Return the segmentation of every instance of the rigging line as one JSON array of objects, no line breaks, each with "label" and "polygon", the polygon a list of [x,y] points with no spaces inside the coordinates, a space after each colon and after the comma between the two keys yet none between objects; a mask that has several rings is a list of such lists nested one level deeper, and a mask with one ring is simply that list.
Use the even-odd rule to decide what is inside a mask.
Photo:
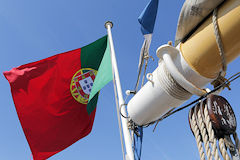
[{"label": "rigging line", "polygon": [[118,99],[117,90],[115,78],[114,73],[113,64],[112,66],[112,70],[113,80],[114,92],[116,105],[117,115],[119,130],[120,135],[121,147],[123,156],[123,160],[126,160],[125,155],[124,145],[123,142],[122,127],[121,121],[119,113],[120,111],[119,107],[119,103]]},{"label": "rigging line", "polygon": [[141,51],[140,55],[141,57],[141,61],[140,66],[138,70],[137,82],[136,83],[135,88],[135,92],[137,92],[140,78],[141,74],[144,61],[144,56],[146,47],[146,43],[144,40],[144,45],[142,50]]},{"label": "rigging line", "polygon": [[134,127],[134,146],[133,146],[135,151],[136,159],[136,160],[140,160],[141,159],[142,147],[143,131],[143,127],[140,127],[135,124]]},{"label": "rigging line", "polygon": [[155,123],[156,122],[161,121],[175,113],[180,111],[198,102],[210,94],[211,94],[222,88],[224,88],[224,87],[229,85],[230,83],[239,78],[240,78],[240,72],[237,72],[237,73],[233,75],[229,78],[226,80],[225,81],[225,82],[215,88],[209,92],[202,96],[197,99],[186,105],[173,111],[167,115],[165,115],[159,118],[159,119],[144,125],[142,126],[148,126]]},{"label": "rigging line", "polygon": [[142,88],[144,84],[144,80],[146,76],[146,72],[149,60],[150,57],[153,61],[154,61],[153,57],[148,55],[146,55],[145,57],[144,55],[145,63],[145,64],[143,76],[142,80],[141,87]]},{"label": "rigging line", "polygon": [[143,87],[145,77],[146,73],[147,65],[148,65],[148,61],[149,59],[148,58],[150,57],[148,57],[145,62],[144,72],[143,75],[142,79],[141,88]]},{"label": "rigging line", "polygon": [[207,131],[209,136],[209,141],[212,147],[212,154],[215,160],[221,160],[219,156],[217,144],[217,139],[214,133],[214,131],[212,125],[212,121],[211,123],[209,113],[207,107],[208,106],[205,106],[202,102],[203,112],[204,122],[206,126]]},{"label": "rigging line", "polygon": [[161,121],[166,118],[173,114],[186,108],[198,102],[202,99],[203,99],[205,95],[201,97],[186,105],[178,109],[173,111],[170,113],[166,115],[166,114],[158,119],[158,120],[151,122],[147,124],[143,125],[144,126],[148,127],[150,125],[154,124],[156,122]]},{"label": "rigging line", "polygon": [[[149,57],[148,51],[146,51],[146,48],[148,48],[146,43],[147,43],[145,38],[144,43],[144,44],[141,50],[140,56],[141,60],[140,61],[140,65],[138,69],[137,83],[136,81],[136,83],[134,92],[137,93],[140,79],[143,65],[144,65],[144,59],[145,61],[145,66],[143,75],[142,80],[141,86],[140,88],[144,87],[143,86],[145,76],[148,63]],[[142,132],[143,128],[140,126],[137,127],[141,130],[142,135],[141,133],[140,140],[141,138],[140,143],[140,151],[139,155],[137,154],[139,160],[140,160],[142,147],[142,142],[143,130]],[[133,134],[134,147],[133,145],[135,151],[136,147],[135,149],[136,145],[135,147],[136,140],[134,135]],[[123,105],[121,105],[120,108],[120,112],[121,116],[123,116],[124,118],[128,118],[130,117],[126,117],[122,115],[121,110],[121,109]],[[136,132],[135,127],[133,130],[135,135],[136,135],[135,130]],[[125,102],[123,103],[126,103],[126,99]],[[144,54],[147,53],[147,55]]]},{"label": "rigging line", "polygon": [[[125,160],[125,154],[123,142],[122,127],[120,118],[119,113],[120,112],[119,109],[118,101],[117,96],[116,86],[114,82],[114,89],[115,99],[117,111],[117,115],[119,127],[119,131],[120,135],[121,145],[123,157],[123,160]],[[114,80],[115,82],[115,77]]]},{"label": "rigging line", "polygon": [[201,100],[210,94],[215,92],[220,89],[226,85],[228,85],[233,81],[240,77],[240,72],[239,72],[235,74],[228,79],[223,83],[211,91],[200,97],[194,101],[185,106],[178,109],[172,112],[168,115],[162,119],[162,120],[177,112],[182,110],[197,102]]},{"label": "rigging line", "polygon": [[[175,108],[171,108],[173,109],[170,109],[167,113],[162,116],[163,117],[165,117],[169,115]],[[157,121],[154,127],[153,132],[154,132],[158,124],[162,119],[161,119],[157,120]]]},{"label": "rigging line", "polygon": [[[136,131],[137,133],[135,126],[133,129],[133,131],[132,129],[134,136],[133,134],[133,138],[134,146],[133,147],[135,151],[135,155],[137,159],[138,160],[140,160],[141,159],[142,145],[143,132],[143,128],[140,126],[135,125],[137,126],[137,130],[141,131],[140,132],[140,135],[136,134]],[[135,87],[135,93],[137,93],[138,89],[138,87],[142,70],[143,64],[144,64],[144,60],[146,60],[145,63],[144,71],[142,79],[141,87],[140,88],[144,87],[143,86],[145,76],[148,63],[149,57],[149,55],[145,56],[146,44],[146,39],[144,42],[144,46],[142,50],[141,51],[141,61],[138,73],[137,81]],[[121,112],[121,110],[120,109],[120,113],[124,118],[128,118],[129,117],[124,117]],[[138,142],[138,147],[136,147],[136,142]],[[126,104],[126,99],[125,102]],[[122,105],[120,108],[121,109]],[[127,100],[127,97],[126,98]]]},{"label": "rigging line", "polygon": [[218,21],[218,8],[216,7],[213,11],[212,21],[213,21],[214,28],[214,32],[216,39],[217,44],[220,56],[221,56],[222,68],[222,70],[221,70],[219,75],[224,77],[226,73],[227,67],[226,58],[223,45],[222,39],[220,33]]}]

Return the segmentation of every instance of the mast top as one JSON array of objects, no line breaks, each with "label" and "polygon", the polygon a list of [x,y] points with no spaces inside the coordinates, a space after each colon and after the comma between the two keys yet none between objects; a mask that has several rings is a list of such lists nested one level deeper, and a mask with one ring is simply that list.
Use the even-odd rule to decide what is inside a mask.
[{"label": "mast top", "polygon": [[113,23],[111,21],[108,21],[104,23],[106,24],[104,25],[106,29],[109,24],[111,28],[113,27]]}]

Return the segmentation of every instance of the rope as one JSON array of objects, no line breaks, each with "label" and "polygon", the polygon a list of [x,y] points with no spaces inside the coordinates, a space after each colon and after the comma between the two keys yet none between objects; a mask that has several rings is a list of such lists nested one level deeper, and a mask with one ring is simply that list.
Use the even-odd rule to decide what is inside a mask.
[{"label": "rope", "polygon": [[141,88],[143,87],[144,83],[144,81],[146,73],[146,68],[147,70],[149,56],[148,55],[146,59],[146,56],[144,59],[146,60],[145,63],[144,71],[142,79]]},{"label": "rope", "polygon": [[[141,84],[141,88],[143,87],[144,79],[146,74],[146,70],[148,65],[148,61],[151,56],[149,56],[149,48],[151,41],[152,38],[151,35],[147,35],[149,36],[146,36],[144,42],[140,52],[139,62],[138,69],[137,82],[136,82],[134,91],[129,91],[129,94],[135,94],[139,91],[138,90],[140,79],[142,73],[142,69],[145,59],[145,64],[144,71]],[[142,147],[142,142],[143,134],[142,127],[140,126],[138,126],[138,129],[141,130],[141,134],[140,135],[136,135],[140,138],[140,142],[138,150],[139,150],[139,154],[135,155],[135,158],[138,158],[140,160]],[[136,139],[134,135],[138,134],[137,133],[135,128],[133,129],[131,129],[133,134],[132,136],[133,140],[133,147],[136,154],[136,146],[135,148]],[[120,108],[120,112],[121,116],[125,118],[130,118],[123,115],[122,116],[121,109],[123,105],[121,105]],[[126,104],[126,99],[124,103]]]},{"label": "rope", "polygon": [[224,141],[225,145],[230,151],[231,152],[235,150],[235,146],[232,141],[230,135],[224,135]]},{"label": "rope", "polygon": [[[207,159],[209,160],[213,158],[216,160],[221,160],[220,156],[219,156],[217,144],[217,139],[215,135],[208,111],[208,109],[204,101],[201,104],[203,108],[200,108],[197,113],[193,114],[191,119],[190,120],[190,124],[194,134],[196,140],[199,153],[201,160],[202,160],[202,156],[204,153],[201,148],[200,143],[201,145],[203,144],[206,152]],[[230,135],[225,135],[224,138],[220,138],[218,143],[220,152],[224,160],[229,160],[231,159],[227,150],[228,148],[230,152],[233,159],[234,160],[239,160],[240,142],[236,132],[232,134],[235,141],[235,145],[232,141]],[[240,72],[238,72],[225,81],[219,86],[210,92],[187,105],[181,108],[180,110],[181,110],[185,108],[191,104],[193,104],[200,100],[201,100],[206,97],[210,94],[217,91],[223,87],[224,85],[228,85],[233,81],[240,77]],[[196,126],[194,125],[198,125],[198,130],[200,130],[200,134],[199,136],[199,131],[196,130]],[[176,110],[169,114],[168,115],[174,114]],[[201,141],[200,136],[202,137],[203,143]],[[162,118],[161,120],[167,117],[168,116],[166,116]],[[201,115],[201,111],[203,112]],[[197,117],[194,116],[196,115]]]},{"label": "rope", "polygon": [[[213,12],[212,20],[213,22],[214,27],[214,31],[216,39],[217,44],[221,58],[222,66],[222,70],[221,72],[220,71],[220,75],[225,76],[227,68],[226,59],[224,51],[224,49],[222,41],[220,34],[219,26],[218,24],[217,17],[218,19],[217,11],[218,13],[218,8],[215,8]],[[222,73],[221,73],[222,72],[224,72]]]},{"label": "rope", "polygon": [[[200,157],[201,160],[204,160],[204,156],[205,154],[202,146],[203,144],[206,152],[207,160],[212,160],[213,157],[216,160],[221,160],[220,156],[219,156],[217,144],[217,139],[214,133],[214,132],[206,104],[202,103],[200,104],[205,106],[199,106],[205,108],[200,108],[197,112],[197,113],[191,115],[191,118],[189,118],[190,125],[196,140],[199,153]],[[238,160],[239,158],[239,141],[236,131],[233,135],[236,144],[233,144],[230,135],[225,135],[224,138],[220,138],[218,143],[220,152],[224,160],[229,160],[231,159],[227,150],[228,148],[230,152],[233,160]],[[195,113],[197,108],[193,108],[191,109],[193,110],[195,109]],[[193,113],[190,110],[189,114]]]},{"label": "rope", "polygon": [[212,20],[214,28],[214,32],[216,40],[217,45],[221,59],[222,69],[219,74],[219,75],[216,80],[214,80],[211,84],[215,87],[221,84],[225,81],[224,76],[225,78],[227,67],[226,58],[225,56],[224,49],[221,36],[220,37],[220,32],[218,23],[217,18],[218,18],[217,11],[218,13],[218,8],[215,8],[213,11]]},{"label": "rope", "polygon": [[[145,64],[144,71],[142,79],[141,88],[143,87],[144,79],[146,74],[146,70],[148,65],[148,61],[150,56],[149,55],[149,46],[151,42],[151,34],[149,38],[149,36],[145,37],[144,43],[141,49],[139,62],[138,71],[137,81],[135,85],[135,88],[133,92],[135,94],[137,93],[140,80],[140,77],[142,72],[142,68],[145,60]],[[138,126],[138,129],[141,130],[140,135],[137,135],[138,138],[135,138],[134,134],[132,137],[134,142],[134,146],[133,147],[135,151],[135,154],[137,151],[135,146],[136,140],[140,139],[140,142],[138,150],[139,150],[139,154],[137,154],[136,153],[135,158],[138,158],[140,160],[142,148],[143,129],[141,126],[140,126]],[[131,131],[133,131],[135,135],[137,134],[137,132],[135,128]],[[128,118],[122,115],[120,111],[120,113],[124,118]],[[121,105],[120,109],[122,107]]]},{"label": "rope", "polygon": [[[137,92],[140,78],[142,70],[142,68],[144,60],[144,55],[141,57],[141,58],[138,71],[137,81],[135,85],[135,90],[133,91]],[[142,49],[141,52],[141,54],[143,54],[145,53],[142,53]],[[145,48],[145,43],[144,46]],[[145,50],[144,48],[143,50]]]},{"label": "rope", "polygon": [[192,116],[190,120],[190,124],[193,131],[194,135],[197,145],[200,157],[201,160],[205,160],[204,150],[203,150],[201,138],[200,133],[200,131],[197,124],[195,115],[193,113]]},{"label": "rope", "polygon": [[[171,109],[166,113],[161,117],[164,117],[168,116],[168,114],[169,114],[176,108],[173,108]],[[160,118],[156,123],[154,127],[153,132],[154,132],[158,124],[161,120]]]},{"label": "rope", "polygon": [[141,89],[143,87],[146,74],[146,72],[148,64],[149,58],[150,58],[154,61],[153,57],[148,55],[146,55],[145,57],[144,55],[145,63],[145,64],[143,76],[141,85]]},{"label": "rope", "polygon": [[219,146],[220,152],[222,156],[224,159],[225,160],[230,160],[230,156],[228,155],[224,141],[223,137],[222,139],[221,137],[219,140]]},{"label": "rope", "polygon": [[217,140],[215,136],[214,131],[212,127],[212,121],[211,123],[210,119],[207,108],[208,107],[204,106],[204,111],[203,109],[204,115],[204,121],[208,132],[209,138],[210,144],[211,142],[212,150],[212,155],[213,155],[215,160],[220,160],[220,158],[218,152],[217,144]]},{"label": "rope", "polygon": [[203,122],[203,119],[202,118],[200,109],[199,108],[197,115],[197,121],[200,129],[200,133],[201,133],[204,144],[205,149],[207,157],[208,160],[209,160],[213,159],[211,157],[211,151],[208,137],[205,126]]},{"label": "rope", "polygon": [[134,134],[133,137],[134,144],[133,147],[135,151],[135,160],[140,160],[141,158],[142,147],[143,133],[143,127],[141,127],[134,125],[134,128],[132,129]]},{"label": "rope", "polygon": [[151,35],[149,35],[150,37],[147,36],[146,38],[144,35],[145,39],[143,45],[140,52],[140,57],[139,61],[138,72],[137,81],[135,87],[135,92],[139,91],[138,90],[138,87],[139,83],[142,70],[143,64],[144,64],[144,60],[149,60],[145,58],[149,56],[149,46],[151,42]]},{"label": "rope", "polygon": [[240,142],[237,134],[236,131],[233,135],[236,147],[237,148],[239,153],[240,153]]},{"label": "rope", "polygon": [[231,138],[230,135],[224,135],[224,142],[226,146],[230,152],[231,156],[233,160],[239,160],[240,159],[238,151],[235,144],[233,143]]},{"label": "rope", "polygon": [[161,85],[161,86],[166,93],[175,98],[181,100],[186,100],[188,99],[193,95],[186,90],[180,85],[174,79],[166,67],[164,61],[160,61],[162,62],[159,62],[159,66],[157,70],[157,75],[159,82]]}]

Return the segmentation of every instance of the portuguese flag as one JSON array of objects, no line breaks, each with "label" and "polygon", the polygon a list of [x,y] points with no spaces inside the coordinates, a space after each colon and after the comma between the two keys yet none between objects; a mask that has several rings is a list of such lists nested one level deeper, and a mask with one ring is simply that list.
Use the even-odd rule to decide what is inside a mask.
[{"label": "portuguese flag", "polygon": [[[64,149],[90,133],[94,120],[99,90],[112,79],[112,71],[109,46],[107,36],[105,36],[84,47],[63,53],[35,62],[27,64],[14,68],[10,71],[4,72],[4,75],[9,82],[10,83],[12,95],[18,116],[27,140],[35,160],[41,160],[46,159]],[[90,92],[91,94],[91,100],[89,101]],[[100,70],[98,74],[98,69]]]}]

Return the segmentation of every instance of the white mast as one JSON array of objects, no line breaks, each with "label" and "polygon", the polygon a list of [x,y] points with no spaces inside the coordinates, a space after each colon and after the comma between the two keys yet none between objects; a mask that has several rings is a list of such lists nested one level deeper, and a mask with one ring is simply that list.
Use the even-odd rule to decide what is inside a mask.
[{"label": "white mast", "polygon": [[[111,58],[113,71],[115,78],[115,82],[112,83],[116,83],[117,93],[118,97],[119,109],[121,109],[121,113],[126,116],[126,110],[124,106],[122,107],[120,106],[124,105],[124,102],[122,92],[119,75],[116,58],[115,53],[112,36],[111,29],[113,27],[113,23],[109,21],[105,23],[105,26],[107,29],[109,41],[111,53]],[[132,147],[132,142],[130,132],[128,128],[128,122],[126,118],[123,118],[121,115],[121,120],[123,133],[124,137],[126,152],[126,160],[134,160],[134,155]],[[118,113],[117,113],[118,115],[120,114]]]}]

